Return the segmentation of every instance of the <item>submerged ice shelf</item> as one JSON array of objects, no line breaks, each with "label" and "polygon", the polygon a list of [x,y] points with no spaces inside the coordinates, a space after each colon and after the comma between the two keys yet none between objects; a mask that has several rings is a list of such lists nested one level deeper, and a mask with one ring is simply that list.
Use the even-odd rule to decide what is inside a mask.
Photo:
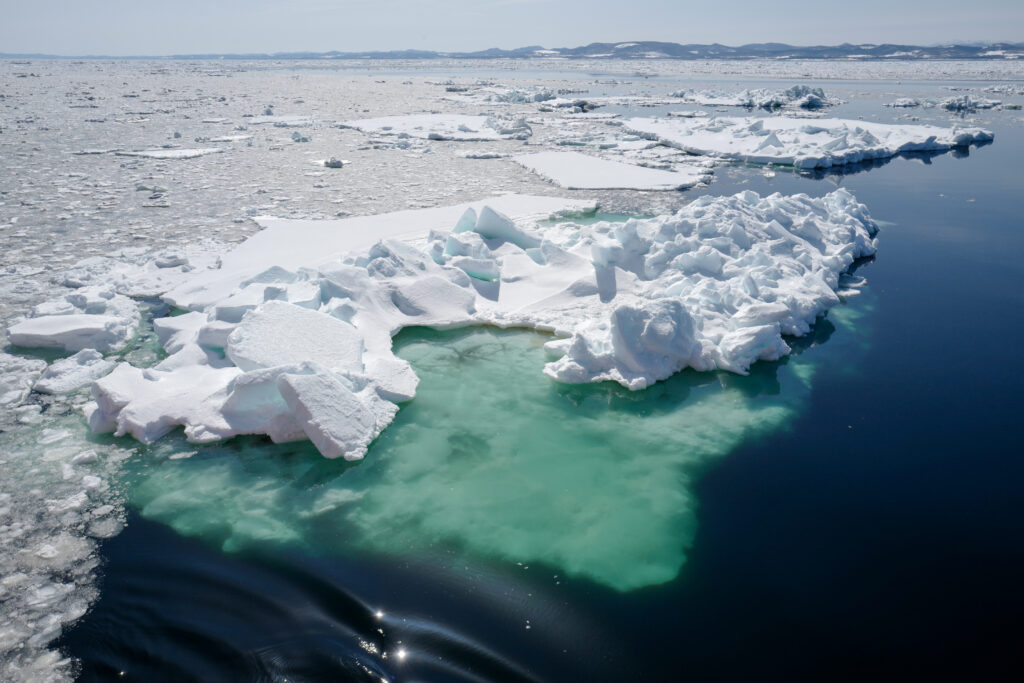
[{"label": "submerged ice shelf", "polygon": [[[561,577],[582,577],[616,590],[627,591],[672,580],[686,561],[697,527],[697,500],[692,484],[703,467],[749,439],[764,437],[788,423],[807,401],[815,364],[808,356],[794,356],[783,364],[764,364],[746,376],[681,373],[643,392],[631,392],[613,384],[554,385],[535,369],[543,363],[545,335],[524,331],[476,327],[452,331],[408,330],[396,337],[396,353],[411,364],[422,381],[416,400],[404,407],[358,467],[326,466],[315,450],[303,444],[272,445],[254,440],[195,448],[172,436],[148,448],[147,457],[128,463],[138,484],[132,490],[132,502],[144,516],[231,552],[270,546],[310,549],[314,553],[352,553],[356,547],[406,558],[440,553],[446,564],[461,553],[518,568],[541,563]],[[830,354],[849,355],[858,330],[845,328],[842,339],[830,341]],[[173,457],[183,451],[196,454],[184,460]],[[840,326],[843,315],[829,316]]]},{"label": "submerged ice shelf", "polygon": [[562,212],[592,209],[586,202],[510,195],[475,204],[336,221],[264,221],[268,228],[223,257],[218,268],[180,276],[186,280],[163,295],[168,302],[192,312],[154,321],[168,358],[145,370],[124,362],[95,383],[87,417],[94,431],[128,434],[148,444],[180,425],[190,441],[205,443],[244,434],[265,434],[276,442],[310,439],[324,456],[358,459],[395,416],[398,403],[413,399],[419,380],[408,363],[393,355],[392,336],[411,326],[443,328],[483,325],[530,328],[556,334],[546,347],[553,359],[543,372],[567,384],[610,381],[638,390],[687,368],[745,373],[754,361],[779,359],[791,350],[782,336],[807,334],[816,317],[839,302],[840,275],[857,259],[874,253],[876,228],[863,205],[842,189],[822,197],[740,194],[729,197],[702,197],[673,215],[616,223],[546,225],[538,220]]}]

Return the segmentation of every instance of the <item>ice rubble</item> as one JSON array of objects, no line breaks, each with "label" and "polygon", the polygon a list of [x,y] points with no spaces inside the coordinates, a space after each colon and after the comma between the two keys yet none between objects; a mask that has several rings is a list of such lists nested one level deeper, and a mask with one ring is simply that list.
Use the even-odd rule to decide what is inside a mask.
[{"label": "ice rubble", "polygon": [[804,119],[783,117],[754,118],[750,117],[722,117],[709,119],[690,119],[632,118],[622,122],[625,129],[691,153],[756,163],[771,163],[792,165],[801,168],[825,168],[892,156],[905,152],[938,151],[993,140],[995,134],[980,128],[946,128],[924,125],[883,124],[841,119],[818,119],[810,122]]},{"label": "ice rubble", "polygon": [[71,392],[89,384],[110,372],[115,367],[115,362],[105,359],[101,353],[94,349],[84,349],[71,356],[55,361],[48,367],[44,371],[32,387],[34,391],[47,394],[62,394]]},{"label": "ice rubble", "polygon": [[913,108],[923,106],[927,106],[927,101],[923,101],[916,98],[898,98],[890,103],[886,103],[885,106],[896,108]]},{"label": "ice rubble", "polygon": [[707,169],[695,167],[684,167],[684,171],[672,171],[649,168],[595,157],[575,152],[542,152],[528,155],[520,155],[513,158],[519,164],[567,189],[624,189],[647,190],[671,190],[688,188],[708,179],[710,174]]},{"label": "ice rubble", "polygon": [[521,140],[528,138],[533,133],[523,118],[449,114],[412,114],[406,115],[354,120],[349,120],[338,125],[343,128],[353,128],[369,134],[401,136],[435,140],[475,141],[489,141],[514,139]]},{"label": "ice rubble", "polygon": [[939,104],[940,107],[948,111],[969,113],[982,109],[991,109],[999,107],[1002,103],[1000,100],[989,99],[985,98],[975,98],[968,94],[964,94],[942,100]]},{"label": "ice rubble", "polygon": [[[96,552],[96,540],[115,535],[123,527],[123,504],[118,487],[109,484],[128,452],[113,446],[100,447],[87,441],[80,429],[80,419],[67,403],[49,402],[51,409],[45,424],[31,424],[41,421],[38,404],[27,404],[0,414],[0,464],[7,487],[0,491],[0,548],[0,679],[7,681],[44,681],[71,680],[71,663],[60,651],[46,648],[69,625],[81,617],[98,596],[93,576],[100,561]],[[19,429],[10,429],[7,420],[18,415]]]},{"label": "ice rubble", "polygon": [[753,89],[734,93],[715,90],[703,90],[687,89],[672,93],[674,97],[680,98],[685,102],[709,106],[725,106],[768,109],[791,108],[814,110],[841,103],[838,99],[827,95],[822,89],[803,85],[796,85],[785,90]]},{"label": "ice rubble", "polygon": [[0,406],[5,408],[19,405],[24,402],[40,374],[48,366],[44,360],[24,358],[0,351]]},{"label": "ice rubble", "polygon": [[[395,403],[413,398],[418,380],[408,363],[392,354],[391,337],[408,325],[444,328],[482,324],[552,331],[558,336],[546,346],[557,359],[544,368],[553,379],[574,383],[610,380],[637,390],[687,367],[743,372],[758,359],[777,359],[790,351],[782,336],[805,334],[817,316],[838,302],[839,277],[856,259],[874,253],[874,223],[851,195],[841,189],[822,198],[741,193],[730,197],[698,199],[674,215],[622,223],[550,224],[512,219],[484,204],[334,221],[297,233],[295,220],[275,223],[223,258],[222,273],[206,271],[165,297],[193,312],[155,322],[169,357],[146,371],[124,363],[95,383],[87,416],[94,431],[127,434],[149,443],[181,424],[189,441],[208,442],[242,434],[265,434],[277,442],[309,438],[325,456],[358,459],[398,411]],[[507,196],[487,202],[536,217],[539,207],[574,208],[564,200]],[[428,241],[419,247],[402,240],[417,234]]]},{"label": "ice rubble", "polygon": [[63,298],[41,304],[33,309],[32,316],[8,327],[8,337],[12,345],[33,348],[53,348],[72,352],[90,348],[105,352],[122,348],[134,334],[138,324],[138,306],[132,299],[117,293],[113,287],[94,286],[77,290]]}]

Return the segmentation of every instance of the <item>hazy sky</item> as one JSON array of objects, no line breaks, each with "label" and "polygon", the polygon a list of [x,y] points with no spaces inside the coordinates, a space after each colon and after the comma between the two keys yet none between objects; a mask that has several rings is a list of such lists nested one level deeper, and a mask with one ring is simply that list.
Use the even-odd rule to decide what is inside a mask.
[{"label": "hazy sky", "polygon": [[593,42],[643,40],[737,45],[752,42],[787,42],[795,45],[886,42],[924,44],[959,41],[1024,41],[1024,0],[637,0],[206,0],[0,0],[0,52],[21,53],[140,55],[298,51],[417,49],[468,51],[493,47],[509,48],[535,44],[547,47],[570,47]]}]

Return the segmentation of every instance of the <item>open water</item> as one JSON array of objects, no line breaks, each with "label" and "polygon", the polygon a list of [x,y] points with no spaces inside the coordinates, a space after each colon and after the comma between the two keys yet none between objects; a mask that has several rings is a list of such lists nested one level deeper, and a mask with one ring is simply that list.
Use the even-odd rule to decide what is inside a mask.
[{"label": "open water", "polygon": [[[882,225],[878,257],[857,267],[868,286],[821,320],[784,361],[757,364],[749,376],[684,372],[637,394],[610,385],[562,386],[542,376],[542,334],[482,329],[402,332],[395,345],[422,378],[418,393],[359,464],[323,460],[307,443],[276,446],[255,438],[196,448],[175,436],[144,448],[126,439],[92,438],[95,448],[131,452],[106,473],[126,525],[118,535],[98,534],[91,608],[54,643],[82,681],[324,681],[487,681],[1014,680],[1023,667],[1024,461],[1020,444],[1024,334],[1024,191],[1019,170],[1024,134],[1019,110],[974,115],[997,135],[991,146],[813,174],[733,166],[718,169],[710,187],[664,196],[614,193],[608,207],[646,214],[700,195],[740,191],[824,194],[839,185],[850,190]],[[195,171],[166,171],[197,193],[169,203],[168,212],[217,225],[227,239],[245,237],[241,217],[258,182],[283,187],[277,207],[327,216],[325,189],[362,208],[365,199],[339,185],[321,189],[272,168],[240,171],[242,182],[220,158],[205,189]],[[829,115],[891,120],[909,113],[881,107],[897,96],[945,96],[950,82],[843,82],[823,84],[848,101]],[[561,193],[517,168],[501,166],[481,188]],[[180,223],[156,216],[133,228],[171,242],[188,237]],[[271,70],[234,75],[273,88],[291,73]],[[426,184],[424,201],[461,200],[468,189],[447,198],[437,180]],[[950,114],[926,109],[910,113],[948,126]],[[120,74],[140,91],[138,65],[122,65]],[[787,85],[793,82],[723,81],[717,87]],[[664,92],[691,84],[678,78],[663,84]],[[104,171],[113,183],[127,172],[112,166]],[[85,428],[69,411],[60,425]],[[196,168],[205,157],[165,168]],[[26,301],[47,291],[19,289]],[[406,208],[381,199],[378,209]],[[323,83],[339,74],[314,72]]]}]

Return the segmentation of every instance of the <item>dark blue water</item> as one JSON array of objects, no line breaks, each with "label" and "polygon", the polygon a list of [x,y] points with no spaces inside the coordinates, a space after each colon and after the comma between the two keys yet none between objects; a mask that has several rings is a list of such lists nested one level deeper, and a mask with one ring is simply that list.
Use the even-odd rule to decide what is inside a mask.
[{"label": "dark blue water", "polygon": [[907,159],[822,177],[784,173],[767,180],[755,169],[720,170],[708,193],[725,194],[741,189],[824,194],[838,184],[851,190],[883,224],[878,257],[860,271],[869,281],[865,302],[849,304],[861,314],[856,341],[820,323],[817,342],[803,357],[820,359],[809,399],[784,430],[766,434],[708,465],[694,485],[699,506],[696,536],[678,578],[665,584],[622,593],[582,578],[555,583],[558,568],[536,566],[520,571],[441,550],[435,553],[341,555],[269,548],[227,554],[134,515],[124,533],[105,543],[102,599],[60,642],[66,652],[82,659],[81,680],[200,681],[272,680],[527,681],[1019,680],[1024,664],[1024,454],[1021,444],[1024,330],[1024,190],[1018,165],[1024,153],[1024,127],[996,121],[996,143],[971,152]]}]

